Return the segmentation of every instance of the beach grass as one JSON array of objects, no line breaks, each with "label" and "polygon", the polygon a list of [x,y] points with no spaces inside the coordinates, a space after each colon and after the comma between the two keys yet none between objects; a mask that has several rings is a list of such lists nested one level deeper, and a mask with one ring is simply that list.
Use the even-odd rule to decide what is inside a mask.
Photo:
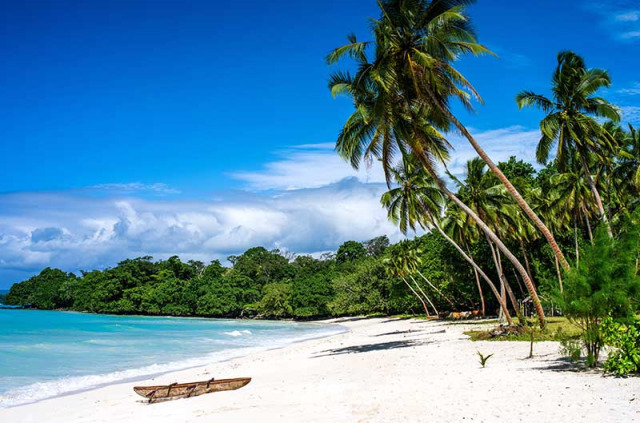
[{"label": "beach grass", "polygon": [[[539,328],[534,328],[534,342],[545,341],[561,341],[567,339],[576,338],[580,333],[580,329],[564,317],[551,317],[547,319],[547,327],[541,331]],[[531,337],[529,327],[519,333],[508,334],[499,336],[492,335],[494,328],[489,329],[476,329],[463,332],[469,336],[471,341],[524,341],[531,342]],[[487,322],[482,323],[497,323],[497,320]]]}]

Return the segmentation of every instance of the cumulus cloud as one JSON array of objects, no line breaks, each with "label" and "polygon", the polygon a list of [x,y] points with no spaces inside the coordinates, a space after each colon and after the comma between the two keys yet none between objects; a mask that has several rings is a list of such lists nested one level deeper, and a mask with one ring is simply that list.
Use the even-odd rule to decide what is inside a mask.
[{"label": "cumulus cloud", "polygon": [[[257,245],[302,253],[318,253],[335,249],[347,239],[364,240],[387,233],[395,241],[402,236],[388,220],[378,200],[386,187],[382,184],[366,184],[352,178],[318,188],[312,188],[268,194],[250,194],[243,198],[238,196],[227,201],[214,200],[206,201],[179,200],[165,201],[134,198],[89,198],[81,192],[67,193],[19,193],[0,195],[0,273],[6,278],[10,271],[23,271],[20,275],[28,276],[47,266],[53,266],[72,271],[112,266],[124,258],[147,255],[162,259],[176,254],[183,258],[204,260],[223,259]],[[41,205],[25,213],[27,204]]]},{"label": "cumulus cloud", "polygon": [[[47,266],[59,267],[68,272],[113,266],[122,259],[147,255],[162,259],[176,254],[185,259],[211,260],[222,259],[258,245],[300,253],[315,254],[335,250],[346,240],[363,241],[386,233],[395,242],[403,237],[389,221],[378,199],[387,188],[379,163],[356,172],[334,153],[332,143],[300,145],[280,154],[279,158],[252,172],[239,172],[232,176],[246,182],[247,191],[221,192],[214,198],[195,200],[178,195],[166,196],[162,193],[178,191],[161,184],[109,184],[91,188],[64,192],[29,192],[0,194],[0,286],[23,279]],[[471,130],[495,162],[506,160],[512,155],[532,162],[540,132],[517,126],[487,131]],[[453,151],[449,169],[458,176],[463,176],[466,161],[477,155],[465,138],[452,136]]]}]

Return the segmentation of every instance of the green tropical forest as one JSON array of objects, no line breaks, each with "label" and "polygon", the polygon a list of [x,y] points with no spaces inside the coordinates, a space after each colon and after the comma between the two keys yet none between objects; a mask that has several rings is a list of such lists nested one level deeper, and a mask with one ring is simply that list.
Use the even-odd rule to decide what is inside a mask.
[{"label": "green tropical forest", "polygon": [[[460,57],[493,54],[478,42],[464,10],[464,2],[410,2],[382,1],[380,18],[371,21],[371,39],[364,42],[349,34],[346,44],[333,50],[326,58],[327,64],[345,67],[330,74],[329,89],[333,95],[351,98],[354,110],[339,131],[335,151],[356,169],[366,162],[383,167],[389,190],[381,197],[381,204],[408,239],[392,245],[384,234],[368,241],[348,240],[334,253],[311,258],[258,247],[228,258],[231,268],[218,263],[183,262],[177,257],[154,262],[150,256],[127,260],[110,269],[89,271],[76,275],[48,268],[29,280],[13,285],[4,302],[44,309],[64,309],[95,312],[190,316],[286,318],[305,319],[344,315],[399,314],[498,316],[506,326],[524,325],[532,316],[540,329],[546,327],[548,314],[563,314],[583,330],[579,345],[566,343],[569,356],[578,348],[586,351],[589,364],[596,365],[602,344],[619,342],[614,333],[632,333],[640,306],[640,280],[638,273],[640,254],[640,129],[622,123],[620,109],[603,96],[612,79],[602,63],[587,63],[577,52],[559,51],[546,92],[529,91],[525,84],[514,96],[513,108],[536,108],[543,112],[535,164],[514,158],[495,164],[454,111],[454,102],[471,111],[482,96],[455,67]],[[467,163],[463,176],[449,172],[450,134],[460,134],[478,155]]]}]

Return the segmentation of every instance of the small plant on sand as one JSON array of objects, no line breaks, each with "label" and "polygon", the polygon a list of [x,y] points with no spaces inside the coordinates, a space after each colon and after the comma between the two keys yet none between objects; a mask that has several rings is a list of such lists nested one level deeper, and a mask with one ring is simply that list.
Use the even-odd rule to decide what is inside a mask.
[{"label": "small plant on sand", "polygon": [[484,355],[479,351],[477,351],[477,353],[479,357],[479,361],[483,369],[484,368],[486,367],[486,364],[489,358],[493,356],[493,354]]}]

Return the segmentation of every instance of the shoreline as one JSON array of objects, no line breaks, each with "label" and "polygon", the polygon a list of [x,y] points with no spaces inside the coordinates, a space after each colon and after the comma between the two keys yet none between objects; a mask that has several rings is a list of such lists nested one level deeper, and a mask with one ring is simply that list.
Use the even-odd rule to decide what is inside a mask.
[{"label": "shoreline", "polygon": [[[282,349],[299,343],[303,343],[316,340],[338,335],[349,330],[338,324],[328,323],[323,323],[323,321],[307,322],[310,324],[325,324],[344,329],[338,332],[315,336],[307,338],[293,340],[278,346],[271,347],[267,346],[261,347],[250,347],[243,349],[235,349],[230,351],[238,351],[238,355],[235,355],[212,361],[206,364],[201,364],[192,366],[136,376],[126,378],[98,384],[84,388],[62,393],[28,402],[4,407],[0,407],[0,412],[5,409],[9,409],[36,404],[43,401],[53,400],[65,397],[84,393],[114,385],[125,384],[153,379],[174,373],[203,368],[209,365],[217,363],[221,363],[242,358],[252,354],[258,354],[262,352]],[[122,371],[136,370],[135,368]],[[102,376],[101,375],[89,375],[87,376]],[[168,365],[172,363],[166,363],[163,365]],[[248,350],[243,353],[242,350]]]},{"label": "shoreline", "polygon": [[[527,360],[528,342],[471,342],[463,332],[479,325],[393,318],[341,319],[317,322],[343,326],[347,331],[248,354],[241,357],[147,378],[148,384],[156,384],[234,377],[252,377],[253,381],[243,389],[148,405],[132,391],[133,382],[121,382],[91,390],[0,410],[0,420],[13,422],[129,422],[156,423],[181,421],[262,422],[298,421],[315,422],[415,422],[428,421],[457,422],[467,418],[482,421],[530,421],[543,422],[564,419],[568,421],[631,421],[640,417],[640,378],[618,379],[570,369],[558,354],[558,344],[554,342],[538,342],[534,348],[535,359]],[[483,370],[477,362],[477,351],[494,354]],[[61,409],[66,410],[63,417],[55,412]]]},{"label": "shoreline", "polygon": [[[268,326],[272,323],[280,326],[287,325],[306,326],[311,333],[301,334],[284,334],[279,338],[259,341],[253,345],[236,346],[220,350],[196,352],[192,355],[167,361],[152,361],[128,368],[114,369],[88,374],[60,376],[44,380],[33,380],[15,388],[19,391],[14,393],[10,389],[0,396],[0,411],[35,404],[44,401],[71,396],[119,384],[138,382],[156,378],[173,373],[197,369],[217,363],[222,363],[249,355],[284,348],[296,344],[336,335],[349,330],[343,326],[322,320],[305,322],[274,320],[259,320],[255,323],[263,323]],[[189,318],[171,316],[107,315],[111,317],[162,319],[215,321],[236,323],[252,321],[247,319]],[[36,310],[45,313],[60,312],[64,314],[92,314],[98,316],[108,316],[103,314],[53,310]],[[33,398],[30,391],[44,393]],[[239,336],[239,334],[223,332],[234,337]]]}]

